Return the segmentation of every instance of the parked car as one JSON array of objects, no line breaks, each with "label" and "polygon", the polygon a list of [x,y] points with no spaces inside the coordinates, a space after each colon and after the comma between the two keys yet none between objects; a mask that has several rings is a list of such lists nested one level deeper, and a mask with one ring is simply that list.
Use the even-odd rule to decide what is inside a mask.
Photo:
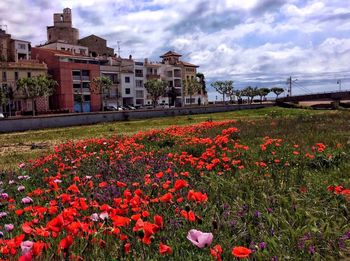
[{"label": "parked car", "polygon": [[104,106],[104,110],[107,111],[123,111],[123,107],[119,106],[111,105],[107,106]]},{"label": "parked car", "polygon": [[136,110],[136,108],[134,106],[130,105],[125,105],[124,107],[129,110]]},{"label": "parked car", "polygon": [[5,118],[4,114],[0,112],[0,119],[4,119]]}]

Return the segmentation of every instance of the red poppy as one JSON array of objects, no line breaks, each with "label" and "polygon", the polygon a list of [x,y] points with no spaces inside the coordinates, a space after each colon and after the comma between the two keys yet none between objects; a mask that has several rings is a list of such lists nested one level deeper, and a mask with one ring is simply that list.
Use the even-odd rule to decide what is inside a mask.
[{"label": "red poppy", "polygon": [[222,249],[220,245],[218,245],[220,244],[216,245],[212,248],[210,250],[210,255],[215,259],[213,260],[219,261],[223,260],[221,258]]},{"label": "red poppy", "polygon": [[250,255],[252,251],[250,249],[240,246],[236,247],[235,246],[232,250],[232,253],[235,257],[240,258],[246,258],[250,256],[248,255]]},{"label": "red poppy", "polygon": [[172,250],[171,247],[170,247],[166,245],[161,242],[159,246],[159,252],[161,255],[170,254],[171,254]]},{"label": "red poppy", "polygon": [[174,187],[175,190],[179,190],[183,188],[188,186],[188,185],[187,181],[183,180],[176,180]]},{"label": "red poppy", "polygon": [[172,194],[170,193],[166,193],[166,194],[160,197],[159,200],[162,202],[170,202],[172,199]]},{"label": "red poppy", "polygon": [[62,239],[59,243],[59,248],[60,250],[64,249],[68,249],[73,243],[73,237],[70,235],[68,235],[68,236]]}]

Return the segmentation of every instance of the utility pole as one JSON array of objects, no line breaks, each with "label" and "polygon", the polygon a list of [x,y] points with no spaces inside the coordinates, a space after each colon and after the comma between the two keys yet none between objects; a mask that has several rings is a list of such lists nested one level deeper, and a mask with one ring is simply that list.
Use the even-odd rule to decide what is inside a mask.
[{"label": "utility pole", "polygon": [[297,81],[297,79],[293,80],[292,79],[291,75],[288,79],[287,77],[287,84],[289,85],[288,90],[288,95],[291,96],[292,96],[292,86],[293,82]]},{"label": "utility pole", "polygon": [[122,41],[117,41],[118,53],[118,57],[120,57],[120,42]]}]

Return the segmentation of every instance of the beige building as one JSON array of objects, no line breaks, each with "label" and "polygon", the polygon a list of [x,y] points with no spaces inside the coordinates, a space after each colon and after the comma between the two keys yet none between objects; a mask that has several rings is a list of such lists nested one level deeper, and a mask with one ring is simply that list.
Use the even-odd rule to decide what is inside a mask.
[{"label": "beige building", "polygon": [[127,59],[119,57],[108,57],[104,58],[100,57],[99,61],[100,65],[100,75],[110,78],[113,84],[109,92],[104,94],[104,106],[112,105],[117,106],[128,105],[135,105],[135,87],[133,83],[134,81],[134,62],[131,57]]},{"label": "beige building", "polygon": [[[27,99],[25,95],[17,92],[17,81],[22,78],[28,77],[32,77],[40,75],[47,75],[47,68],[46,64],[41,63],[36,60],[31,60],[31,49],[30,42],[15,39],[11,39],[11,35],[0,29],[0,53],[1,57],[0,62],[0,87],[3,92],[7,93],[8,103],[0,106],[0,110],[12,115],[16,115],[29,113],[33,110],[31,99]],[[48,110],[48,99],[43,97],[36,99],[35,107],[37,112],[43,112]]]},{"label": "beige building", "polygon": [[90,35],[79,40],[79,44],[88,48],[89,48],[89,55],[93,57],[102,56],[104,56],[109,57],[114,56],[114,49],[107,46],[107,41],[104,39],[98,36],[94,35]]}]

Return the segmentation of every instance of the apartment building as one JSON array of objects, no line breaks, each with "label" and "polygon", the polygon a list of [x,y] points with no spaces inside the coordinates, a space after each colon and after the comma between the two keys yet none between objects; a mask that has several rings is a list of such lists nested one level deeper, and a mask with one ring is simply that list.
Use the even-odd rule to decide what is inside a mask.
[{"label": "apartment building", "polygon": [[101,57],[98,59],[100,66],[100,74],[111,79],[112,83],[111,88],[109,92],[104,94],[105,105],[112,105],[116,106],[129,104],[131,105],[136,103],[129,98],[134,98],[134,85],[131,83],[134,79],[134,62],[130,56],[128,60],[120,57]]},{"label": "apartment building", "polygon": [[[11,35],[4,30],[0,28],[0,88],[8,94],[7,104],[0,106],[0,110],[10,115],[31,114],[33,109],[32,100],[30,99],[24,94],[17,91],[17,81],[22,78],[39,76],[40,75],[47,75],[47,65],[36,60],[31,59],[31,46],[30,42],[11,38]],[[46,112],[48,109],[48,98],[42,97],[36,99],[34,104],[36,112]]]},{"label": "apartment building", "polygon": [[92,93],[90,89],[91,81],[95,78],[100,76],[100,66],[99,61],[92,57],[80,55],[75,55],[68,51],[64,51],[42,48],[32,48],[32,55],[36,57],[40,61],[46,63],[50,74],[58,83],[58,85],[53,96],[50,97],[50,109],[71,112],[81,112],[100,111],[102,107],[100,96],[100,94]]}]

